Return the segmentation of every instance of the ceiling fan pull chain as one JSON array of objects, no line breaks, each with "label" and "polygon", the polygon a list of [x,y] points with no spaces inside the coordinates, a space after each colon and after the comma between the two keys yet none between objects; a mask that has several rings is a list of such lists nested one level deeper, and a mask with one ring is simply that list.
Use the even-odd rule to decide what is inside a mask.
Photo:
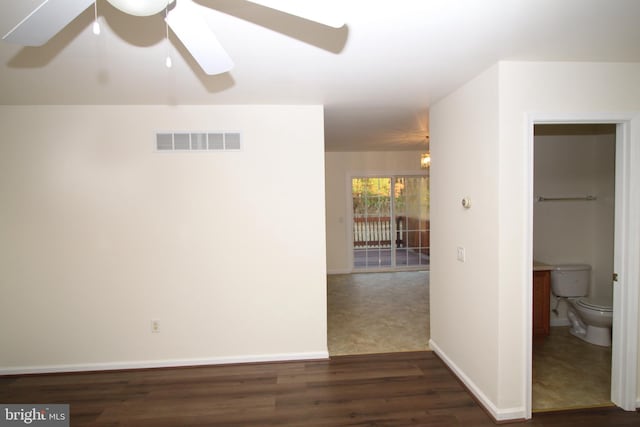
[{"label": "ceiling fan pull chain", "polygon": [[167,68],[171,68],[172,66],[172,61],[169,50],[170,49],[169,30],[169,26],[167,21],[168,13],[168,4],[165,10],[165,19],[166,41],[166,55],[165,64]]},{"label": "ceiling fan pull chain", "polygon": [[94,22],[92,28],[93,34],[97,36],[100,35],[101,29],[100,30],[100,25],[98,21],[97,5],[97,1],[95,1],[94,4]]}]

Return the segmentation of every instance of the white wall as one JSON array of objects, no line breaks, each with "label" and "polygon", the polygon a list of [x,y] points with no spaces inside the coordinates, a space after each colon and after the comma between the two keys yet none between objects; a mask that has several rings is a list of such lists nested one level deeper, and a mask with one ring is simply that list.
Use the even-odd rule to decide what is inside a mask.
[{"label": "white wall", "polygon": [[420,152],[412,151],[400,151],[396,152],[329,152],[325,154],[326,219],[327,241],[327,269],[330,274],[346,273],[351,272],[353,268],[349,261],[350,239],[349,228],[349,208],[350,186],[349,177],[353,175],[408,173],[425,173],[420,167]]},{"label": "white wall", "polygon": [[[534,195],[549,197],[571,197],[591,195],[598,197],[596,201],[556,202],[534,202],[533,220],[533,259],[549,264],[582,263],[592,265],[589,297],[604,304],[612,304],[612,284],[614,240],[615,164],[615,134],[595,134],[578,134],[536,135],[534,142]],[[569,324],[566,315],[566,304],[559,304],[559,316],[551,313],[552,324]],[[552,309],[557,303],[552,296]]]},{"label": "white wall", "polygon": [[[498,304],[498,212],[497,208],[498,190],[498,67],[494,66],[435,105],[430,111],[430,126],[432,162],[431,171],[431,241],[430,310],[431,346],[488,405],[495,405],[499,397],[496,379],[499,375],[498,340],[499,317]],[[464,263],[457,260],[457,247],[465,248],[466,258]],[[461,201],[465,196],[471,199],[471,209],[462,208]]]},{"label": "white wall", "polygon": [[[527,327],[530,298],[525,292],[531,277],[528,213],[530,202],[529,162],[530,158],[528,118],[530,114],[626,114],[640,110],[640,64],[550,63],[501,62],[431,107],[432,184],[431,335],[451,364],[459,368],[459,377],[468,381],[493,415],[499,419],[527,417],[527,377],[529,333],[522,335]],[[638,190],[640,156],[637,123],[634,119],[630,139],[632,143],[628,165],[631,175],[629,212],[638,212]],[[455,245],[466,245],[468,262],[464,264],[455,262]],[[629,247],[636,248],[639,239],[637,221],[631,220]],[[461,211],[459,200],[464,195],[470,196],[474,205],[468,213]],[[629,272],[634,281],[638,277],[636,264],[629,263]],[[630,309],[637,311],[637,299],[628,302]],[[481,242],[486,242],[481,252],[475,252]]]},{"label": "white wall", "polygon": [[[4,134],[0,149],[0,335],[2,342],[0,373],[66,369],[86,369],[326,356],[326,287],[323,128],[322,106],[27,106],[0,108],[0,127]],[[194,153],[157,153],[154,147],[155,131],[230,130],[243,132],[242,152]],[[150,333],[150,319],[160,319],[161,333]]]}]

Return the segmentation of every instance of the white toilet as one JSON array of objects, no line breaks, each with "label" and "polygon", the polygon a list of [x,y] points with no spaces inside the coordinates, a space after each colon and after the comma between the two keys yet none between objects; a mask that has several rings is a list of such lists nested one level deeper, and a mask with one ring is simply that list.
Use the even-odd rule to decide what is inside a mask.
[{"label": "white toilet", "polygon": [[568,316],[571,323],[570,333],[575,336],[592,344],[603,346],[611,346],[612,307],[605,302],[592,300],[587,297],[591,273],[591,266],[583,264],[564,264],[555,266],[551,271],[551,286],[553,294],[557,297],[568,299]]}]

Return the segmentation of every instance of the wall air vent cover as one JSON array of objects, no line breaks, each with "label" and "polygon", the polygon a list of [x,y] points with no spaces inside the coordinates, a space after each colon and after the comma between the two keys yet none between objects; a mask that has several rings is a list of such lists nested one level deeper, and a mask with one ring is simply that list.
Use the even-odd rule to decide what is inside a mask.
[{"label": "wall air vent cover", "polygon": [[213,151],[237,151],[241,150],[241,134],[238,132],[164,132],[156,134],[156,150],[165,152],[170,151],[179,152],[192,151],[196,152]]}]

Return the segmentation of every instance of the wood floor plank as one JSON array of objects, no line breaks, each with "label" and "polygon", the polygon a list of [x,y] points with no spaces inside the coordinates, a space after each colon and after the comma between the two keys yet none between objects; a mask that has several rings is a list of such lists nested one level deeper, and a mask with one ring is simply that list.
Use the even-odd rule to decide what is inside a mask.
[{"label": "wood floor plank", "polygon": [[[335,357],[326,361],[305,361],[121,371],[0,377],[0,396],[2,403],[69,403],[71,407],[71,425],[99,427],[250,426],[470,426],[479,427],[496,425],[433,352],[412,352],[391,354]],[[587,427],[640,425],[640,415],[613,408],[600,408],[591,411],[537,414],[524,425],[543,426],[574,426]]]}]

